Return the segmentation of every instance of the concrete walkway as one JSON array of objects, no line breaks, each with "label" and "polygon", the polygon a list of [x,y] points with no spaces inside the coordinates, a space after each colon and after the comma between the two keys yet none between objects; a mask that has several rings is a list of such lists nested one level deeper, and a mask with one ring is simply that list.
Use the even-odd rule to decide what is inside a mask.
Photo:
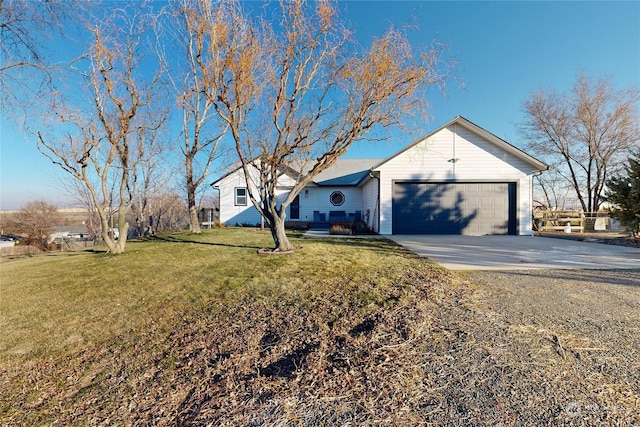
[{"label": "concrete walkway", "polygon": [[430,236],[394,235],[388,237],[407,249],[429,258],[452,270],[511,270],[534,269],[640,269],[640,249],[620,246],[543,237],[518,236]]}]

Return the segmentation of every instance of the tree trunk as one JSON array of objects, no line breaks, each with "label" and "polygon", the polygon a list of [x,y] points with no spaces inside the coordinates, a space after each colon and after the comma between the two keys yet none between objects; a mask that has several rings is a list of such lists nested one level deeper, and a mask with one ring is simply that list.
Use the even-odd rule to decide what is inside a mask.
[{"label": "tree trunk", "polygon": [[199,221],[197,208],[194,203],[193,206],[190,202],[189,205],[189,215],[192,233],[200,234],[201,232],[200,222]]},{"label": "tree trunk", "polygon": [[290,242],[286,234],[285,229],[285,223],[284,219],[276,215],[273,219],[273,221],[269,223],[270,230],[275,244],[274,252],[285,252],[294,250],[293,246]]},{"label": "tree trunk", "polygon": [[119,254],[123,252],[124,248],[119,245],[117,240],[116,240],[114,232],[110,229],[106,220],[102,221],[102,228],[101,235],[102,239],[108,248],[108,252],[110,252],[113,254]]},{"label": "tree trunk", "polygon": [[126,243],[128,239],[128,235],[129,225],[127,221],[123,219],[119,223],[118,227],[119,233],[119,237],[116,242],[114,254],[119,254],[124,253]]},{"label": "tree trunk", "polygon": [[188,180],[187,184],[188,200],[188,205],[190,224],[191,229],[192,233],[201,234],[201,229],[197,209],[195,191],[195,186],[191,180]]}]

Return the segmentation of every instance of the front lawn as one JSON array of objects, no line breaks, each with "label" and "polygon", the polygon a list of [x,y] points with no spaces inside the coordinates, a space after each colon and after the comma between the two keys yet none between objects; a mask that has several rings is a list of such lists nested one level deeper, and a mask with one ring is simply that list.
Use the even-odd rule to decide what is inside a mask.
[{"label": "front lawn", "polygon": [[[93,251],[49,254],[5,260],[0,263],[0,425],[271,426],[398,425],[632,425],[640,421],[640,395],[635,354],[616,357],[615,349],[592,345],[602,333],[587,324],[580,331],[585,337],[533,326],[546,323],[527,297],[508,289],[530,276],[514,274],[496,294],[486,282],[482,288],[384,239],[303,239],[292,233],[292,243],[303,248],[292,254],[260,255],[257,250],[272,245],[269,233],[249,228],[223,228],[196,235],[181,233],[128,243],[126,254],[115,256]],[[555,280],[539,282],[534,279],[527,292],[554,286]],[[635,287],[616,289],[631,302],[636,301]],[[581,319],[586,309],[573,313],[571,319]],[[569,315],[564,306],[558,312]]]},{"label": "front lawn", "polygon": [[[360,370],[367,369],[370,375],[411,361],[394,361],[397,352],[427,329],[413,330],[415,320],[429,317],[417,299],[437,303],[455,288],[442,290],[453,281],[448,273],[384,240],[307,240],[291,237],[302,250],[287,255],[258,255],[257,249],[270,246],[270,233],[248,228],[227,228],[194,235],[183,233],[128,243],[126,254],[116,256],[92,251],[48,254],[2,261],[0,372],[4,389],[0,403],[0,423],[20,425],[29,424],[182,424],[210,418],[233,423],[258,416],[266,402],[279,418],[287,415],[293,390],[286,391],[288,383],[315,381],[317,397],[337,404],[344,400],[367,401]],[[419,378],[411,365],[410,372],[394,371],[401,376],[383,387],[391,397]],[[389,417],[395,412],[391,406],[382,411]]]}]

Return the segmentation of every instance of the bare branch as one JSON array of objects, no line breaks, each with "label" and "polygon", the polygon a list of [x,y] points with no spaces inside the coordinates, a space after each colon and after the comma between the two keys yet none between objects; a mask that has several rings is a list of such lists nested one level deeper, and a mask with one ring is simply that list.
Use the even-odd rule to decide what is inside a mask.
[{"label": "bare branch", "polygon": [[529,149],[549,162],[561,164],[559,171],[571,186],[584,211],[597,211],[602,203],[606,179],[628,155],[631,149],[640,143],[640,136],[636,106],[640,98],[640,91],[637,87],[617,91],[609,78],[594,80],[581,73],[570,94],[562,94],[551,91],[541,91],[532,94],[530,99],[523,104],[527,120],[522,126],[522,132],[528,142]]},{"label": "bare branch", "polygon": [[[57,117],[57,128],[66,129],[66,138],[57,137],[55,132],[45,136],[45,132],[38,132],[39,148],[49,159],[84,185],[91,197],[92,203],[100,219],[102,237],[112,253],[124,252],[129,225],[126,216],[138,190],[141,166],[150,159],[152,145],[155,141],[155,134],[164,124],[166,114],[153,103],[157,93],[154,84],[158,79],[157,75],[148,76],[148,71],[141,69],[143,37],[149,25],[148,10],[136,8],[114,9],[111,15],[101,18],[99,23],[87,23],[94,41],[89,54],[90,62],[89,72],[83,76],[87,97],[75,110],[69,102],[51,106]],[[115,227],[119,229],[118,239],[110,230]],[[113,224],[115,214],[118,220]]]},{"label": "bare branch", "polygon": [[[327,0],[313,2],[299,1],[280,1],[279,21],[253,18],[243,13],[236,1],[216,3],[215,12],[218,24],[224,27],[224,39],[216,48],[218,61],[210,64],[215,80],[215,93],[209,96],[219,117],[227,123],[243,168],[248,188],[258,188],[248,193],[252,203],[269,225],[278,251],[292,249],[283,231],[286,208],[313,178],[333,164],[356,141],[365,140],[372,131],[401,125],[406,117],[423,106],[426,87],[442,86],[449,73],[448,63],[442,60],[442,45],[436,44],[424,52],[415,52],[404,33],[392,28],[364,51],[358,46],[338,16],[337,3]],[[276,198],[279,176],[285,172],[295,171],[293,187],[281,201]],[[253,180],[257,175],[260,182],[255,186]]]}]

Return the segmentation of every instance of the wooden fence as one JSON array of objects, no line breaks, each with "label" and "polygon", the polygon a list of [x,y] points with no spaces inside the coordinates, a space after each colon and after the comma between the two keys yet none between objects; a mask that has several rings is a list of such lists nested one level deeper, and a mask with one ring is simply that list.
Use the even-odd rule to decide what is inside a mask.
[{"label": "wooden fence", "polygon": [[0,248],[0,256],[11,256],[26,255],[30,255],[43,252],[41,250],[33,246],[23,245],[17,245],[19,246],[5,247]]},{"label": "wooden fence", "polygon": [[[10,247],[4,247],[0,248],[0,256],[8,256],[31,255],[43,252],[34,246],[26,245],[17,245]],[[91,240],[85,241],[65,241],[63,245],[59,244],[53,244],[50,252],[70,251],[79,250],[95,246],[97,243]]]},{"label": "wooden fence", "polygon": [[534,229],[541,232],[546,231],[580,232],[611,232],[620,231],[622,228],[618,222],[610,218],[609,212],[605,210],[596,212],[586,212],[574,210],[557,210],[553,211],[545,210],[534,211]]},{"label": "wooden fence", "polygon": [[585,217],[584,212],[580,211],[548,211],[547,210],[534,212],[534,226],[536,230],[541,232],[546,231],[554,231],[575,232],[584,233]]}]

